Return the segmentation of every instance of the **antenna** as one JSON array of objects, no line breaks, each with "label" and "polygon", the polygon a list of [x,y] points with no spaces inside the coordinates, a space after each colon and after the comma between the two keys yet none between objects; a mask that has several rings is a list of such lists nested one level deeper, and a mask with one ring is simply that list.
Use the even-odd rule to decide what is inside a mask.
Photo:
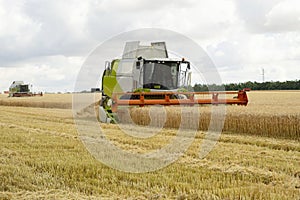
[{"label": "antenna", "polygon": [[262,82],[265,82],[265,72],[263,67],[262,69],[262,75],[261,73],[262,77]]}]

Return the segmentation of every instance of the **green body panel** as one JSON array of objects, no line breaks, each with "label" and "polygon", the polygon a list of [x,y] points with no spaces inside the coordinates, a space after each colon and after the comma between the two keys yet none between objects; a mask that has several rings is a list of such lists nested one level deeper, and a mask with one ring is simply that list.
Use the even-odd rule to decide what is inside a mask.
[{"label": "green body panel", "polygon": [[120,61],[120,59],[115,59],[117,60],[113,60],[111,64],[111,74],[112,76],[116,76],[118,68]]},{"label": "green body panel", "polygon": [[118,58],[117,60],[113,60],[111,64],[111,70],[106,70],[104,76],[103,75],[103,80],[102,85],[103,83],[103,88],[104,94],[110,97],[111,97],[113,92],[123,92],[119,84],[118,84],[116,75],[120,60]]},{"label": "green body panel", "polygon": [[117,83],[116,76],[105,76],[103,82],[103,86],[104,94],[110,97],[112,97],[112,93],[115,92],[123,92],[119,84]]},{"label": "green body panel", "polygon": [[19,91],[21,90],[17,87],[13,88],[10,88],[9,91],[11,93],[21,92]]},{"label": "green body panel", "polygon": [[9,92],[12,93],[27,92],[31,91],[29,90],[29,86],[24,84],[22,85],[17,85],[14,87],[13,88],[9,88]]}]

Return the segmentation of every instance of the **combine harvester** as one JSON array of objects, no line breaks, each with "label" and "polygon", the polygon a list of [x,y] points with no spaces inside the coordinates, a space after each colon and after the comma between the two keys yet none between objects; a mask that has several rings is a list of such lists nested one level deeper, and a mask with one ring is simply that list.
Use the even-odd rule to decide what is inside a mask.
[{"label": "combine harvester", "polygon": [[24,82],[22,81],[13,81],[13,82],[9,88],[9,97],[24,97],[39,96],[43,96],[43,94],[41,93],[35,93],[31,92],[29,88],[29,84],[24,84]]},{"label": "combine harvester", "polygon": [[[228,104],[247,105],[248,101],[246,93],[248,89],[232,92],[223,91],[219,92],[215,91],[211,92],[189,92],[187,89],[191,82],[191,67],[190,62],[183,59],[177,59],[169,58],[165,42],[151,43],[151,46],[143,46],[137,41],[133,42],[127,42],[121,59],[115,59],[110,62],[105,62],[105,70],[102,77],[102,98],[100,102],[99,115],[99,121],[109,123],[117,123],[116,113],[120,107],[137,106],[141,107],[149,105],[161,105],[165,106],[176,105],[183,105],[192,106],[196,104],[211,104],[215,105],[222,104]],[[219,98],[227,95],[234,95],[234,97],[229,99],[225,98]]]}]

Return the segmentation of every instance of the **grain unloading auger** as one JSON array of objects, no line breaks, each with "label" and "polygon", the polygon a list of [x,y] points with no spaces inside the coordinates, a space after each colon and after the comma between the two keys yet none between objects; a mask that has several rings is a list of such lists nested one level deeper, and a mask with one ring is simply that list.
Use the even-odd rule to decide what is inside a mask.
[{"label": "grain unloading auger", "polygon": [[[110,122],[117,123],[116,113],[120,107],[156,105],[168,106],[173,105],[181,105],[192,106],[196,104],[228,104],[247,105],[248,101],[246,91],[246,89],[234,92],[215,92],[189,92],[187,89],[191,82],[191,73],[190,62],[183,59],[177,59],[169,58],[165,42],[159,42],[153,43],[149,46],[143,46],[137,41],[133,42],[127,42],[121,59],[115,59],[110,62],[106,62],[105,70],[102,77],[102,98],[100,102],[99,113],[99,120],[102,122]],[[227,95],[235,96],[232,98],[226,98]]]}]

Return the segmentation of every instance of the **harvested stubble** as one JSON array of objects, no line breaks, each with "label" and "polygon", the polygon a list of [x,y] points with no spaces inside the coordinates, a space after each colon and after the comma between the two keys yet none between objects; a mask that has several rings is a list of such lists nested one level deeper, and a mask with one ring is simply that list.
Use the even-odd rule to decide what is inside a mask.
[{"label": "harvested stubble", "polygon": [[[204,136],[204,132],[197,132],[194,142],[179,160],[165,168],[154,172],[139,174],[121,172],[108,167],[94,159],[88,152],[78,137],[71,110],[63,109],[31,108],[21,108],[0,106],[0,199],[153,199],[289,199],[299,199],[299,169],[300,147],[298,141],[291,140],[249,136],[236,134],[222,134],[218,143],[210,154],[204,159],[200,159],[198,155]],[[167,144],[176,136],[176,130],[164,129],[158,134],[148,139],[135,138],[125,135],[118,125],[106,124],[101,124],[101,127],[112,142],[122,149],[141,153],[158,149]]]}]

